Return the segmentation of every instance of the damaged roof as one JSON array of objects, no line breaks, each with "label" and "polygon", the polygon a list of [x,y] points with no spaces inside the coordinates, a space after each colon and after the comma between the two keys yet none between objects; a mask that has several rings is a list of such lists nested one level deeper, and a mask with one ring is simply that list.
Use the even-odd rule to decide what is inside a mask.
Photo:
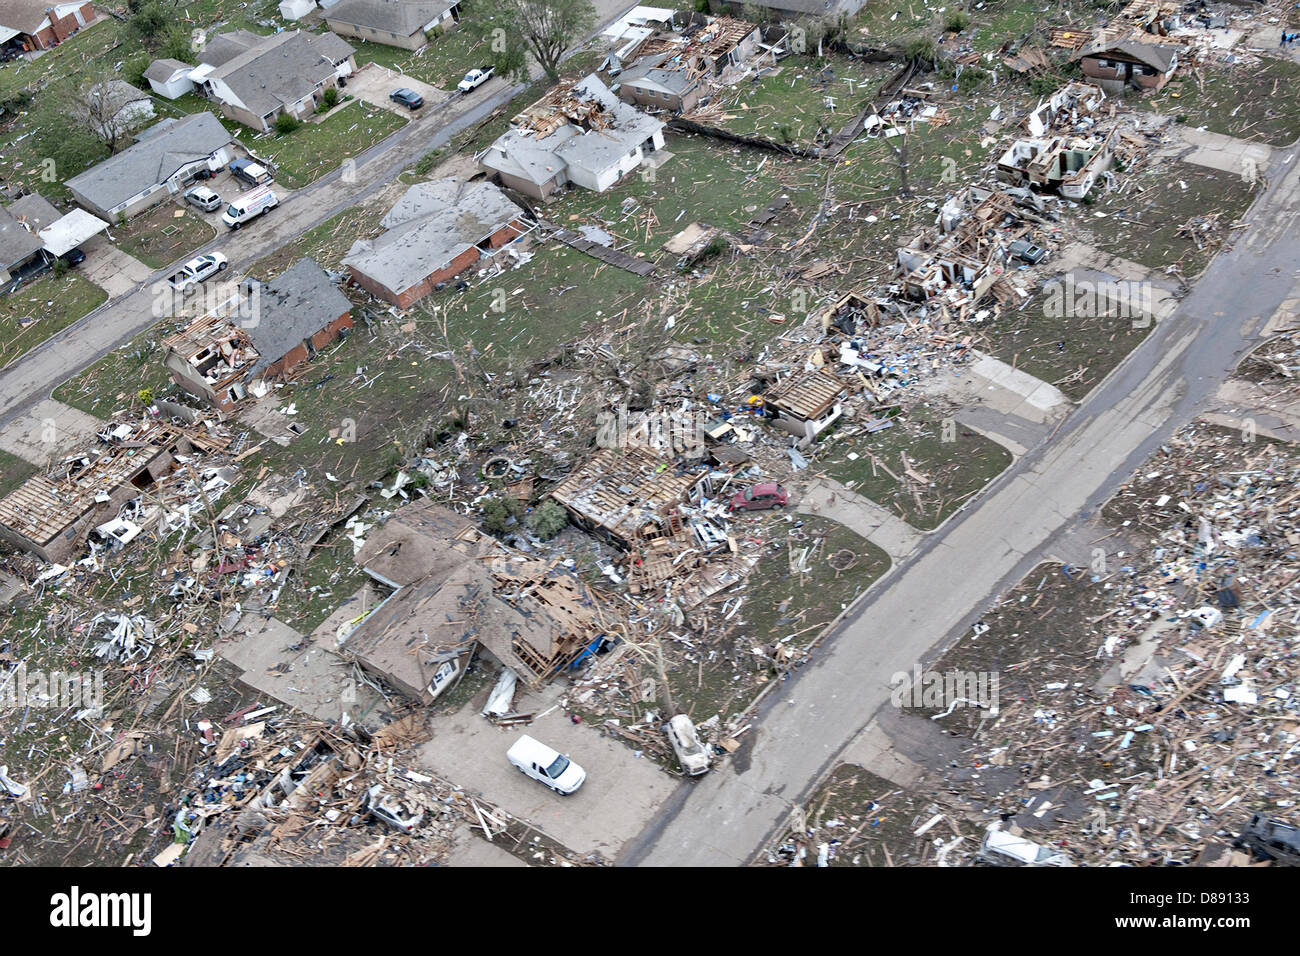
[{"label": "damaged roof", "polygon": [[317,332],[351,311],[351,303],[312,259],[304,257],[278,277],[260,286],[256,321],[246,325],[249,337],[260,358],[249,374],[253,378],[266,367],[275,363]]},{"label": "damaged roof", "polygon": [[455,258],[494,234],[520,217],[523,213],[499,188],[487,182],[458,182],[449,178],[415,185],[408,189],[381,222],[386,232],[375,238],[354,243],[343,263],[399,293],[412,287],[449,265]]}]

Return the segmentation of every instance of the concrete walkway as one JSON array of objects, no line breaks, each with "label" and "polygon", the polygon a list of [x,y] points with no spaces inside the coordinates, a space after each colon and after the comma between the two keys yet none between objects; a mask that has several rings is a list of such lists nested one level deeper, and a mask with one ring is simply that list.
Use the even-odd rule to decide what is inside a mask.
[{"label": "concrete walkway", "polygon": [[845,526],[884,550],[895,563],[913,552],[923,534],[883,507],[828,478],[818,478],[807,488],[798,504],[799,511],[832,519]]},{"label": "concrete walkway", "polygon": [[0,431],[0,449],[40,467],[46,467],[63,452],[82,445],[104,427],[104,421],[53,399],[48,399],[39,403],[24,414],[9,421]]}]

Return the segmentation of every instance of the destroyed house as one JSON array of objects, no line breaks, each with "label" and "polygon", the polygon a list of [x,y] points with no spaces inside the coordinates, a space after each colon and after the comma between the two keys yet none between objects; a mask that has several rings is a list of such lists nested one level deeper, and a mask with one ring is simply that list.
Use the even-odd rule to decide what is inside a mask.
[{"label": "destroyed house", "polygon": [[915,301],[924,301],[942,292],[956,289],[969,291],[977,301],[998,278],[1003,257],[1003,244],[997,230],[1006,220],[1012,207],[1012,198],[999,191],[989,191],[972,206],[971,202],[985,191],[969,190],[947,201],[940,213],[938,227],[925,231],[897,252],[896,273],[902,278],[904,296]]},{"label": "destroyed house", "polygon": [[87,534],[102,523],[117,516],[122,505],[146,492],[176,467],[178,459],[202,451],[222,450],[226,442],[197,429],[185,429],[156,420],[117,424],[106,429],[93,447],[55,463],[46,474],[32,477],[0,500],[0,538],[51,563],[64,563],[80,550]]},{"label": "destroyed house", "polygon": [[461,182],[445,179],[411,186],[380,223],[386,231],[375,238],[356,241],[343,261],[352,282],[376,297],[404,309],[525,232],[527,224],[522,210],[494,185],[486,182]]},{"label": "destroyed house", "polygon": [[1052,130],[1064,132],[1082,132],[1096,125],[1092,115],[1100,110],[1106,98],[1105,92],[1098,85],[1071,81],[1060,88],[1028,115],[1024,124],[1032,137],[1042,137]]},{"label": "destroyed house", "polygon": [[302,259],[272,281],[254,284],[242,296],[164,340],[164,362],[176,384],[225,414],[244,398],[255,383],[272,381],[284,376],[352,328],[351,304],[312,259]]},{"label": "destroyed house", "polygon": [[1141,35],[1111,39],[1104,33],[1077,53],[1083,74],[1110,94],[1117,94],[1130,86],[1149,93],[1162,89],[1176,70],[1178,47],[1166,42],[1146,42]]},{"label": "destroyed house", "polygon": [[347,639],[346,648],[363,666],[414,699],[429,703],[459,679],[475,650],[481,646],[532,687],[539,687],[604,639],[611,629],[605,625],[598,599],[572,573],[510,549],[478,531],[473,522],[445,508],[423,501],[402,507],[368,536],[356,559],[372,578],[397,590],[374,609]]},{"label": "destroyed house", "polygon": [[568,183],[601,192],[611,187],[643,162],[647,155],[664,147],[663,123],[620,101],[593,73],[572,87],[560,86],[512,119],[512,127],[478,156],[480,164],[506,186],[534,199],[546,199]]},{"label": "destroyed house", "polygon": [[1068,199],[1079,200],[1086,196],[1114,162],[1114,130],[1104,136],[1078,137],[1058,137],[1017,140],[997,161],[997,178],[1016,186],[1027,186],[1058,193]]},{"label": "destroyed house", "polygon": [[708,476],[706,471],[687,470],[634,445],[623,448],[602,448],[590,460],[564,478],[548,495],[565,508],[573,522],[584,529],[605,536],[624,551],[633,548],[639,541],[677,532],[682,527],[678,507],[690,498],[697,497]]},{"label": "destroyed house", "polygon": [[775,426],[796,436],[804,442],[809,442],[838,419],[843,414],[842,399],[848,394],[845,384],[829,369],[819,368],[812,371],[797,372],[782,379],[764,394],[764,405]]},{"label": "destroyed house", "polygon": [[710,17],[699,13],[681,14],[687,21],[678,29],[648,30],[633,28],[630,40],[611,52],[602,66],[601,77],[611,83],[613,91],[625,102],[649,109],[666,109],[676,112],[692,111],[702,97],[719,81],[726,69],[743,67],[758,55],[770,55],[772,48],[761,44],[762,30],[755,24],[728,16]]}]

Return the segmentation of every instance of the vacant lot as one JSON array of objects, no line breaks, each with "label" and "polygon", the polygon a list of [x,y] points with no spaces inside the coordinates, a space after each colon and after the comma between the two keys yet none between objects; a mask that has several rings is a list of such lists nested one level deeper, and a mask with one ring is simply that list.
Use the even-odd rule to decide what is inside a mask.
[{"label": "vacant lot", "polygon": [[1020,311],[1005,311],[982,326],[986,349],[1002,361],[1058,388],[1074,401],[1082,399],[1148,335],[1153,325],[1149,320],[1124,315],[1092,316],[1081,314],[1057,314],[1058,310],[1044,308],[1041,298]]},{"label": "vacant lot", "polygon": [[770,513],[764,517],[740,518],[736,531],[765,540],[764,554],[740,590],[725,595],[740,603],[729,630],[708,636],[669,670],[669,682],[676,705],[699,723],[718,713],[725,720],[745,707],[768,681],[778,679],[795,664],[773,666],[772,659],[780,647],[798,657],[845,608],[889,568],[889,559],[881,549],[828,518]]},{"label": "vacant lot", "polygon": [[[826,440],[834,444],[819,456],[818,463],[829,477],[890,510],[917,529],[932,530],[1009,465],[1013,457],[1004,447],[943,416],[931,406],[918,404],[893,419],[894,426],[872,435],[840,441],[833,434]],[[908,480],[904,475],[909,467],[929,481]]]},{"label": "vacant lot", "polygon": [[1191,127],[1205,127],[1211,131],[1277,146],[1290,145],[1300,136],[1300,99],[1295,92],[1300,79],[1300,64],[1280,57],[1264,56],[1260,62],[1225,68],[1209,68],[1194,76],[1179,71],[1158,97],[1139,102],[1139,107],[1174,116]]},{"label": "vacant lot", "polygon": [[213,239],[216,234],[215,228],[201,213],[167,202],[130,220],[123,226],[115,227],[113,233],[118,246],[124,251],[154,269],[161,269],[187,256]]},{"label": "vacant lot", "polygon": [[74,272],[68,272],[61,276],[50,273],[24,285],[17,290],[0,296],[0,366],[8,363],[84,316],[107,299],[107,293]]},{"label": "vacant lot", "polygon": [[823,143],[851,121],[853,117],[899,67],[896,63],[875,64],[842,55],[796,56],[782,60],[779,65],[719,93],[712,104],[702,110],[702,120],[740,134],[762,137],[783,144],[815,145]]},{"label": "vacant lot", "polygon": [[[1165,167],[1136,175],[1122,192],[1098,192],[1096,202],[1080,209],[1080,226],[1092,235],[1089,241],[1106,252],[1136,261],[1156,271],[1174,265],[1188,279],[1198,276],[1225,242],[1230,242],[1234,234],[1231,227],[1248,208],[1254,197],[1254,185],[1243,181],[1241,176],[1189,164],[1180,164],[1173,168]],[[1211,229],[1202,228],[1210,220]]]}]

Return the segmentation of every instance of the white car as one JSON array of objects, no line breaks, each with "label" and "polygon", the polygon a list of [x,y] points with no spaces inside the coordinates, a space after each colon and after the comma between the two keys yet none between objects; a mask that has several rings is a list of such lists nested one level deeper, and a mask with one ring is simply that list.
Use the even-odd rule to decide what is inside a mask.
[{"label": "white car", "polygon": [[570,759],[527,735],[523,735],[508,749],[507,758],[520,771],[563,795],[573,794],[586,781],[586,771]]},{"label": "white car", "polygon": [[186,292],[196,288],[198,284],[227,268],[228,259],[221,252],[196,257],[187,262],[177,273],[169,277],[169,282],[173,288]]}]

